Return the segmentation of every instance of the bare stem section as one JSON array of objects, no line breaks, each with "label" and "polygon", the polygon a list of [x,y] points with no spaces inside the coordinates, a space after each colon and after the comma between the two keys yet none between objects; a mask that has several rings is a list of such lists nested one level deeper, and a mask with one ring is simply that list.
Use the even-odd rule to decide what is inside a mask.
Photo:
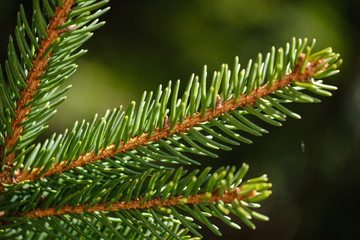
[{"label": "bare stem section", "polygon": [[60,215],[68,213],[80,213],[100,211],[114,211],[124,209],[128,210],[135,209],[146,209],[154,207],[158,207],[173,206],[187,204],[198,204],[202,202],[204,203],[217,202],[221,201],[225,203],[231,203],[236,199],[240,201],[255,195],[258,193],[254,190],[246,195],[239,195],[241,188],[237,188],[229,192],[225,191],[221,197],[218,192],[214,192],[211,196],[207,198],[205,193],[201,194],[193,195],[186,198],[183,196],[178,196],[171,198],[166,199],[163,203],[161,197],[149,200],[141,204],[142,198],[128,202],[122,201],[114,203],[107,207],[108,203],[100,203],[90,207],[86,204],[79,205],[74,208],[73,206],[65,205],[56,211],[56,207],[49,208],[45,210],[43,209],[35,209],[31,211],[24,215],[24,217],[36,218],[40,217]]},{"label": "bare stem section", "polygon": [[[71,163],[67,165],[68,159],[58,164],[54,163],[49,170],[42,174],[41,177],[46,177],[82,166],[87,163],[92,163],[95,161],[104,159],[118,153],[123,153],[137,147],[166,137],[172,134],[187,132],[189,128],[199,125],[200,123],[208,121],[215,117],[219,117],[224,113],[246,105],[254,105],[257,98],[261,98],[283,87],[290,85],[292,81],[296,81],[300,82],[307,81],[315,72],[314,68],[318,63],[312,65],[309,61],[307,64],[304,73],[300,73],[300,68],[306,55],[302,54],[293,72],[285,76],[281,79],[274,80],[272,85],[269,89],[268,84],[265,84],[259,88],[252,91],[247,95],[241,95],[236,102],[232,99],[217,105],[215,110],[207,109],[203,117],[200,112],[195,114],[195,115],[185,118],[181,125],[178,121],[175,125],[172,131],[170,132],[170,126],[165,126],[161,131],[159,128],[155,129],[150,138],[146,132],[139,136],[130,138],[127,143],[121,142],[118,148],[116,150],[114,144],[110,145],[105,149],[100,149],[97,155],[93,152],[81,155],[78,159],[74,159]],[[38,168],[33,170],[30,174],[26,171],[22,172],[17,172],[15,175],[17,181],[20,182],[26,180],[33,180],[38,178],[37,175],[42,169]]]},{"label": "bare stem section", "polygon": [[[74,0],[63,0],[63,6],[55,8],[54,17],[50,21],[46,30],[47,38],[43,39],[41,42],[35,58],[33,61],[33,68],[30,70],[26,79],[27,88],[22,90],[20,98],[17,102],[15,112],[16,117],[11,121],[11,129],[12,135],[7,136],[4,141],[5,143],[1,151],[0,157],[4,154],[5,145],[8,150],[12,148],[16,141],[20,136],[24,128],[20,124],[25,121],[27,116],[30,112],[31,106],[23,107],[32,100],[40,84],[38,77],[44,73],[45,67],[48,63],[48,59],[50,58],[52,51],[49,51],[48,55],[42,57],[46,50],[48,49],[55,39],[59,37],[63,30],[57,30],[58,27],[65,23],[67,14],[71,11],[71,7],[74,3]],[[12,161],[15,157],[16,152],[15,151],[6,157],[5,168],[0,175],[0,183],[17,183],[16,178],[7,176],[13,166]]]}]

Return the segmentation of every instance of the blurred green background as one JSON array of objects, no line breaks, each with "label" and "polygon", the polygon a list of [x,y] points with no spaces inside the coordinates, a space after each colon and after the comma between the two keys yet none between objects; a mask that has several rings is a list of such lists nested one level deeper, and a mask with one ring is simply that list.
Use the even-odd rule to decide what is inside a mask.
[{"label": "blurred green background", "polygon": [[[327,79],[328,83],[337,85],[340,89],[330,98],[322,98],[323,102],[319,104],[294,104],[289,107],[302,116],[302,120],[288,119],[280,129],[264,125],[271,133],[255,140],[253,145],[242,145],[229,152],[220,153],[221,158],[202,160],[204,166],[239,165],[245,162],[250,164],[249,177],[256,177],[266,172],[274,185],[272,196],[263,202],[260,212],[270,216],[270,222],[255,221],[258,230],[250,230],[245,226],[238,232],[221,223],[217,224],[223,232],[223,239],[348,239],[352,239],[358,235],[360,208],[356,195],[360,188],[359,174],[360,166],[360,21],[360,1],[352,0],[341,1],[329,0],[310,1],[262,0],[228,0],[156,1],[114,1],[110,2],[111,10],[101,18],[107,21],[106,25],[95,33],[92,39],[84,45],[89,51],[86,56],[78,60],[79,70],[67,82],[73,85],[67,99],[51,122],[51,127],[47,133],[62,132],[73,125],[75,120],[91,119],[96,112],[102,114],[108,109],[122,105],[127,106],[131,100],[138,100],[144,90],[156,90],[159,84],[166,84],[168,80],[182,79],[184,86],[191,73],[200,74],[204,64],[208,65],[209,72],[219,69],[222,63],[232,64],[235,56],[239,56],[241,64],[246,64],[249,58],[255,58],[258,52],[266,53],[272,46],[281,47],[293,37],[317,38],[317,50],[330,46],[344,58],[340,74]],[[13,35],[19,3],[23,3],[27,9],[31,9],[31,0],[17,1],[2,1],[0,11],[1,36],[0,41],[0,58],[2,64],[6,57],[6,48],[9,34]],[[221,239],[204,229],[205,239]],[[301,140],[306,144],[305,152],[300,151]]]}]

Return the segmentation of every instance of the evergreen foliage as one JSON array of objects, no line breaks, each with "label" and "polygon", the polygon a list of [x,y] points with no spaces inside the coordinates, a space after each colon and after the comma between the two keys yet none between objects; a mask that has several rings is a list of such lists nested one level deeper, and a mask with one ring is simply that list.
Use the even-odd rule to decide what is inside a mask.
[{"label": "evergreen foliage", "polygon": [[197,155],[217,158],[216,150],[231,150],[230,145],[251,144],[253,137],[268,133],[261,122],[279,127],[288,116],[299,119],[299,115],[284,106],[289,102],[310,103],[321,101],[312,95],[330,96],[335,87],[324,83],[321,79],[337,74],[341,59],[329,48],[313,53],[315,41],[309,42],[305,39],[293,39],[282,48],[272,47],[269,53],[257,56],[255,61],[251,60],[242,68],[237,57],[232,67],[225,64],[210,77],[205,66],[200,76],[192,74],[183,93],[179,93],[180,81],[170,82],[163,88],[160,84],[156,92],[145,92],[137,105],[134,101],[124,110],[120,107],[106,112],[102,118],[97,115],[89,122],[83,121],[75,123],[72,129],[60,134],[55,134],[43,142],[36,142],[37,137],[46,129],[49,119],[55,115],[57,106],[65,100],[64,93],[72,86],[67,84],[67,78],[77,70],[73,61],[87,52],[79,49],[104,22],[99,22],[98,17],[110,9],[104,5],[109,1],[89,0],[33,0],[33,15],[29,19],[21,5],[18,15],[14,38],[9,36],[8,57],[0,71],[1,108],[0,113],[0,136],[1,152],[0,239],[180,239],[201,238],[200,227],[205,226],[215,234],[221,235],[220,230],[212,223],[214,218],[218,218],[233,228],[241,228],[229,217],[229,213],[243,224],[255,229],[252,219],[267,221],[267,217],[253,210],[261,205],[257,203],[272,194],[266,175],[248,180],[244,180],[249,165],[244,164],[238,169],[228,166],[213,170],[209,167],[202,170],[185,171],[181,165],[200,165]]}]

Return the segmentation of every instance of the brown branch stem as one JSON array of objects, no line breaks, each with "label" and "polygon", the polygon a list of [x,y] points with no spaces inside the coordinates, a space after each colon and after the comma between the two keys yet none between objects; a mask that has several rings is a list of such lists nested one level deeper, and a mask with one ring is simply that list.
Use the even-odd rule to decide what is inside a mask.
[{"label": "brown branch stem", "polygon": [[30,211],[24,215],[24,217],[35,218],[49,216],[60,215],[68,213],[76,213],[76,214],[88,212],[102,211],[114,211],[124,209],[128,210],[135,209],[146,209],[154,207],[175,206],[181,204],[199,204],[200,202],[207,203],[213,202],[217,202],[221,201],[225,203],[230,203],[236,199],[240,201],[255,195],[258,193],[254,190],[246,195],[239,195],[240,188],[237,188],[229,192],[225,191],[222,197],[218,192],[211,193],[213,194],[208,198],[204,198],[207,196],[204,193],[190,196],[186,198],[183,196],[177,196],[172,198],[168,198],[163,202],[161,197],[145,201],[142,205],[141,202],[142,198],[137,199],[129,202],[122,201],[114,203],[107,207],[105,206],[109,203],[99,203],[89,208],[87,204],[83,204],[79,205],[74,208],[73,206],[65,205],[56,211],[56,207],[52,207],[47,209],[35,209]]},{"label": "brown branch stem", "polygon": [[[21,123],[25,121],[27,116],[30,112],[31,106],[23,107],[32,100],[40,84],[38,77],[44,73],[45,67],[48,63],[48,59],[50,58],[52,51],[49,52],[43,59],[42,56],[55,39],[59,37],[63,30],[57,30],[57,27],[62,25],[66,20],[66,16],[71,10],[72,5],[74,4],[74,0],[63,0],[63,7],[55,7],[54,17],[50,21],[46,30],[47,38],[41,40],[35,59],[33,61],[33,68],[29,70],[26,80],[27,88],[22,90],[20,98],[17,102],[15,112],[16,117],[11,122],[11,130],[12,134],[6,137],[4,141],[5,143],[1,151],[0,157],[4,154],[5,145],[7,150],[10,150],[20,136],[23,130]],[[16,179],[11,176],[7,176],[13,166],[12,160],[15,158],[16,151],[6,156],[4,172],[0,173],[0,183],[17,183]]]}]

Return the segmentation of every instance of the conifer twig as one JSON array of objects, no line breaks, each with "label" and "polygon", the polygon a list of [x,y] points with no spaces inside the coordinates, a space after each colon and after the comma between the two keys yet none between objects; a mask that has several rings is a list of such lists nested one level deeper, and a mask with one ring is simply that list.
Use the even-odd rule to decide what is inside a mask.
[{"label": "conifer twig", "polygon": [[108,203],[100,203],[93,205],[95,206],[88,207],[88,204],[82,204],[75,207],[67,205],[62,206],[60,209],[56,210],[56,207],[53,207],[45,209],[35,209],[30,211],[23,216],[33,218],[60,215],[68,213],[75,213],[77,214],[86,212],[105,211],[112,211],[124,209],[128,210],[135,209],[146,209],[155,207],[172,206],[187,204],[193,204],[216,202],[231,203],[236,199],[240,201],[253,196],[257,194],[256,190],[251,191],[248,195],[239,195],[241,188],[237,188],[229,192],[225,191],[221,197],[218,191],[212,193],[210,197],[206,199],[206,195],[205,193],[193,195],[186,198],[183,196],[177,196],[172,198],[168,198],[163,202],[161,197],[160,197],[145,201],[142,205],[141,202],[142,198],[137,199],[129,202],[124,201],[116,202],[107,207]]},{"label": "conifer twig", "polygon": [[[20,136],[23,130],[21,123],[25,121],[27,116],[30,112],[31,106],[23,107],[32,100],[40,84],[38,77],[44,73],[47,64],[52,52],[52,49],[44,57],[43,55],[56,38],[57,39],[64,30],[59,30],[56,28],[65,23],[67,14],[71,12],[71,8],[74,3],[74,0],[63,0],[63,7],[56,6],[53,19],[50,19],[48,27],[46,28],[47,38],[42,39],[34,60],[32,60],[33,68],[29,70],[26,80],[27,88],[22,90],[20,98],[17,102],[15,112],[16,117],[11,120],[11,133],[13,134],[7,136],[4,141],[4,145],[1,149],[1,157],[4,153],[5,146],[9,151]],[[0,183],[16,183],[16,178],[11,176],[7,176],[13,165],[12,161],[15,157],[16,151],[6,156],[4,171],[0,175]]]},{"label": "conifer twig", "polygon": [[[254,105],[257,99],[265,96],[279,89],[289,85],[292,81],[305,82],[317,72],[313,69],[321,63],[321,60],[315,63],[307,62],[304,73],[301,73],[301,67],[305,58],[305,54],[301,54],[298,63],[295,67],[294,71],[285,76],[281,79],[274,80],[272,86],[269,88],[267,84],[265,84],[259,88],[253,90],[247,95],[241,95],[235,104],[233,99],[218,104],[215,110],[207,109],[203,117],[200,112],[193,116],[185,118],[181,125],[178,121],[171,132],[169,132],[170,126],[164,126],[163,130],[155,129],[149,138],[146,132],[140,136],[130,138],[127,143],[121,142],[118,148],[116,150],[114,144],[110,145],[105,149],[100,149],[97,155],[93,152],[81,155],[78,159],[72,160],[69,165],[67,159],[58,164],[54,163],[50,168],[41,175],[41,177],[46,177],[58,173],[73,169],[77,167],[82,166],[87,163],[92,163],[98,160],[104,159],[118,153],[123,153],[137,147],[166,137],[170,135],[185,132],[191,127],[195,126],[203,122],[208,121],[215,117],[219,117],[224,113],[246,105]],[[18,171],[15,175],[16,181],[19,182],[27,180],[33,180],[39,178],[37,175],[43,168],[36,168],[29,174],[27,170],[23,172]]]}]

